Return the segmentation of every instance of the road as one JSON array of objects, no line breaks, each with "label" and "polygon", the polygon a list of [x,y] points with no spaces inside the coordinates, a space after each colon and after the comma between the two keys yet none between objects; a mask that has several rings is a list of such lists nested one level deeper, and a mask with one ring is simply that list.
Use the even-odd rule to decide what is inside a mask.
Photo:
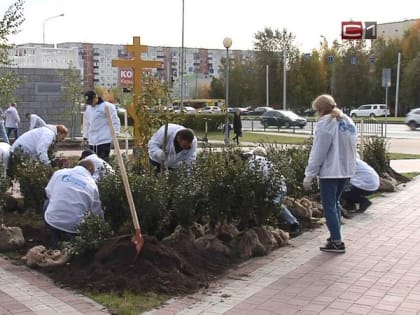
[{"label": "road", "polygon": [[[383,126],[381,125],[376,126],[377,132],[371,132],[380,135],[381,131],[385,134],[387,138],[419,139],[420,139],[420,129],[414,131],[410,130],[406,125],[402,124],[384,124]],[[278,132],[285,133],[292,133],[304,135],[310,135],[316,124],[309,122],[307,126],[303,129],[298,128],[294,129],[284,129],[282,128],[278,130],[276,127],[271,127],[266,129],[265,132],[272,132],[277,134]],[[258,120],[251,121],[242,119],[242,127],[244,131],[254,131],[263,132],[264,128]],[[358,124],[358,130],[360,134],[360,124]],[[370,134],[368,131],[366,134]]]}]

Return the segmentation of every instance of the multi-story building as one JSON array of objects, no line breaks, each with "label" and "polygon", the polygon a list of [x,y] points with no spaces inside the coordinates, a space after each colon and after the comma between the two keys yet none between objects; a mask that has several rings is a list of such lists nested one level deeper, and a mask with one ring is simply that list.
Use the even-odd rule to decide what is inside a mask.
[{"label": "multi-story building", "polygon": [[402,39],[405,32],[412,27],[413,27],[416,22],[420,23],[420,19],[410,19],[412,20],[407,20],[395,22],[386,23],[378,24],[377,27],[377,37],[381,37],[387,41],[393,40],[396,39]]},{"label": "multi-story building", "polygon": [[[84,89],[92,89],[96,86],[102,86],[109,89],[120,86],[120,73],[118,68],[112,67],[112,60],[129,58],[124,45],[68,42],[57,44],[56,48],[52,45],[47,45],[30,43],[18,46],[11,51],[10,55],[18,68],[43,68],[62,69],[67,68],[71,64],[79,70],[83,77]],[[148,51],[142,54],[142,60],[148,60],[159,61],[163,64],[161,69],[151,69],[151,73],[167,83],[172,89],[174,98],[179,96],[181,75],[183,71],[184,91],[184,97],[193,97],[197,95],[198,86],[209,85],[212,78],[220,76],[219,70],[226,52],[224,49],[184,48],[184,68],[181,72],[181,47],[158,47],[148,46]],[[252,51],[231,50],[230,56],[238,61],[252,57]]]}]

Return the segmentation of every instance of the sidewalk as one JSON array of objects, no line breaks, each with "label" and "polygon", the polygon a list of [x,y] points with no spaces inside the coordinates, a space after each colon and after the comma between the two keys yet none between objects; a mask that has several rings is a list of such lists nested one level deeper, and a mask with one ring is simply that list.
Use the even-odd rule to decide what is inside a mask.
[{"label": "sidewalk", "polygon": [[147,313],[152,315],[188,314],[247,314],[258,315],[281,314],[399,314],[403,315],[420,314],[420,212],[418,208],[420,201],[420,176],[403,187],[396,193],[385,194],[376,198],[366,213],[360,214],[350,220],[342,227],[347,250],[345,254],[324,253],[319,251],[319,246],[325,242],[327,231],[326,227],[302,234],[293,240],[294,247],[280,248],[267,256],[250,260],[204,291],[181,299],[173,299],[163,308]]},{"label": "sidewalk", "polygon": [[29,268],[14,265],[5,258],[0,256],[0,314],[17,314],[21,315],[38,314],[43,315],[72,314],[77,314],[100,315],[109,314],[104,307],[76,292],[57,287],[53,282],[46,277]]}]

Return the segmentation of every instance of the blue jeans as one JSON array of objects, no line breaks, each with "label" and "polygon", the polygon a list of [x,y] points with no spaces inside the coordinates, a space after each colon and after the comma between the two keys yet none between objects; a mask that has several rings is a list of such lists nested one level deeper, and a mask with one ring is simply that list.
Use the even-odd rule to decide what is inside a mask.
[{"label": "blue jeans", "polygon": [[330,237],[332,241],[341,241],[341,212],[339,206],[338,206],[340,198],[346,183],[348,179],[344,178],[332,178],[324,179],[320,178],[320,190],[322,203],[325,217],[328,229],[330,233]]}]

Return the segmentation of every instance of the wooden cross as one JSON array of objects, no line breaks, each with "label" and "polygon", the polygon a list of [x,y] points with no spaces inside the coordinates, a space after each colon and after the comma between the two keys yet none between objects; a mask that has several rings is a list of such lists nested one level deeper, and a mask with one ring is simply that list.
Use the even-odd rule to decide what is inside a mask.
[{"label": "wooden cross", "polygon": [[[127,113],[133,118],[134,126],[134,137],[135,145],[146,148],[147,142],[146,136],[147,134],[147,124],[145,124],[145,109],[141,102],[142,88],[142,71],[146,68],[161,68],[161,62],[157,61],[149,61],[141,59],[141,53],[147,52],[147,46],[141,45],[140,38],[135,36],[133,39],[133,45],[126,45],[127,51],[133,55],[133,58],[128,60],[112,60],[112,66],[115,67],[132,68],[134,72],[134,79],[133,88],[134,92],[133,99],[133,103],[127,106]],[[145,159],[145,161],[148,155],[143,154]]]},{"label": "wooden cross", "polygon": [[160,68],[162,63],[158,61],[150,61],[141,59],[141,53],[147,52],[147,46],[141,45],[139,36],[133,36],[133,45],[127,45],[126,47],[128,52],[132,53],[133,57],[132,59],[124,60],[112,60],[112,67],[128,68],[132,68],[134,72],[134,82],[133,86],[135,103],[139,104],[141,94],[142,90],[142,75],[143,69],[148,68]]}]

